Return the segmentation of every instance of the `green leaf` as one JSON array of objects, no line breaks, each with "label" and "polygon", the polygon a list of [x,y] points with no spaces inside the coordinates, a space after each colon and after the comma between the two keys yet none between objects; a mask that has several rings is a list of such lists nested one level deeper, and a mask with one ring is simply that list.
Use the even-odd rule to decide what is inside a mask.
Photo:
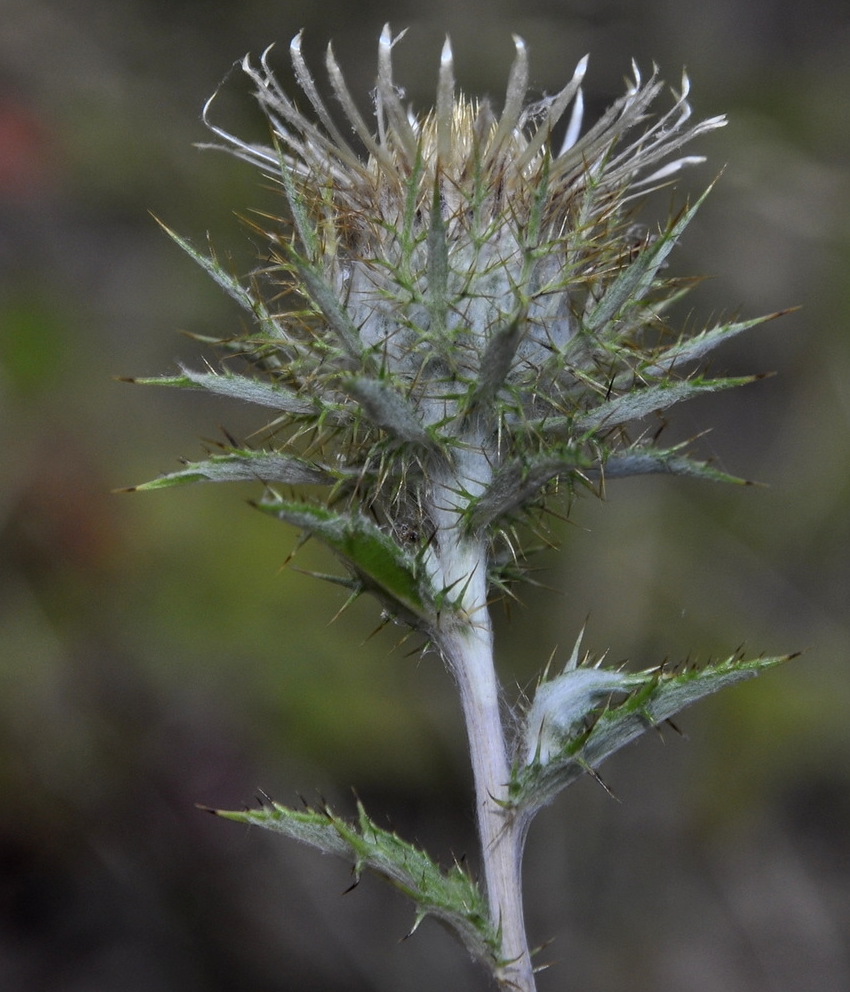
[{"label": "green leaf", "polygon": [[633,420],[637,420],[699,395],[748,384],[757,380],[760,376],[748,376],[710,379],[697,379],[661,382],[651,386],[637,388],[600,404],[575,418],[572,428],[579,433],[612,428]]},{"label": "green leaf", "polygon": [[633,262],[624,268],[610,284],[602,297],[585,318],[583,329],[587,334],[603,337],[611,336],[602,332],[612,322],[616,329],[616,318],[624,308],[643,304],[658,272],[683,232],[692,219],[710,191],[710,186],[692,206],[683,210],[669,227],[651,244],[641,251]]},{"label": "green leaf", "polygon": [[681,453],[685,445],[679,445],[669,449],[657,449],[649,447],[637,447],[609,455],[598,469],[587,472],[589,476],[603,476],[609,479],[651,474],[671,474],[711,481],[729,483],[740,485],[752,485],[749,481],[726,473],[706,463],[695,460]]},{"label": "green leaf", "polygon": [[316,414],[316,405],[299,398],[290,390],[277,384],[246,376],[229,373],[199,373],[183,367],[181,376],[137,378],[123,380],[138,384],[202,390],[219,395],[271,408],[277,411],[298,416]]},{"label": "green leaf", "polygon": [[263,301],[255,294],[243,286],[239,279],[227,271],[218,260],[215,253],[211,251],[209,255],[203,254],[188,241],[157,219],[160,225],[169,236],[182,249],[233,299],[244,309],[254,315],[264,332],[272,339],[287,339],[281,327],[273,317]]},{"label": "green leaf", "polygon": [[433,591],[414,558],[388,534],[360,513],[338,514],[323,506],[302,502],[285,501],[273,493],[255,505],[264,512],[300,528],[329,546],[359,580],[363,588],[380,599],[391,613],[414,627],[433,621]]},{"label": "green leaf", "polygon": [[186,468],[135,487],[130,491],[151,491],[198,482],[260,481],[264,483],[280,483],[292,485],[309,484],[327,485],[336,480],[324,469],[298,458],[284,456],[275,452],[246,450],[235,450],[227,454],[213,457],[206,460],[188,463]]},{"label": "green leaf", "polygon": [[426,916],[433,916],[449,926],[473,955],[493,970],[498,964],[499,938],[490,920],[483,895],[469,874],[458,864],[445,872],[423,851],[392,833],[377,826],[358,802],[358,821],[352,824],[336,816],[329,808],[294,810],[271,800],[258,809],[239,811],[212,810],[218,816],[278,832],[307,844],[321,851],[352,860],[356,878],[366,869],[389,882],[415,902],[416,912],[412,933]]},{"label": "green leaf", "polygon": [[358,401],[368,419],[377,426],[391,433],[400,440],[426,446],[432,446],[432,440],[410,402],[386,381],[363,376],[356,376],[344,381],[343,388]]},{"label": "green leaf", "polygon": [[[564,674],[568,679],[583,671],[592,671],[598,678],[589,686],[576,678],[574,688],[562,683],[561,695],[572,692],[574,702],[584,692],[580,705],[562,704],[569,717],[561,723],[564,732],[559,751],[548,741],[541,761],[539,743],[541,726],[528,726],[523,765],[516,768],[511,786],[511,805],[522,810],[529,817],[585,773],[594,771],[605,759],[649,729],[662,723],[692,704],[724,688],[751,678],[797,656],[793,655],[748,660],[737,654],[722,662],[670,672],[663,668],[639,673],[610,672],[609,685],[604,686],[600,676],[604,669],[578,669]],[[600,692],[606,688],[623,699],[608,699],[607,705],[598,705]],[[529,716],[538,716],[545,706],[531,709]],[[554,683],[543,683],[543,690]]]},{"label": "green leaf", "polygon": [[509,375],[514,358],[525,331],[525,313],[516,315],[503,326],[499,328],[493,333],[488,341],[480,362],[480,373],[471,400],[471,406],[487,402],[496,395]]},{"label": "green leaf", "polygon": [[481,531],[501,517],[519,511],[528,503],[535,500],[541,492],[555,477],[578,470],[584,473],[593,468],[595,463],[579,446],[562,446],[557,449],[532,457],[514,459],[503,464],[495,474],[490,484],[473,504],[468,519],[468,526],[471,531]]},{"label": "green leaf", "polygon": [[310,220],[310,209],[294,182],[291,167],[276,137],[275,146],[278,158],[281,179],[295,226],[308,258],[311,262],[315,262],[320,253],[319,242],[315,229]]},{"label": "green leaf", "polygon": [[292,252],[293,264],[307,289],[310,298],[322,314],[349,358],[353,360],[357,367],[369,364],[365,354],[359,332],[341,303],[337,293],[328,283],[314,265],[298,257]]},{"label": "green leaf", "polygon": [[651,474],[672,474],[710,481],[749,485],[748,481],[731,475],[702,462],[693,459],[682,453],[685,444],[669,449],[635,446],[627,450],[611,452],[599,447],[592,455],[584,444],[562,444],[542,453],[505,462],[495,474],[490,484],[470,506],[466,525],[473,531],[481,531],[500,518],[517,512],[538,498],[552,481],[559,477],[578,476],[585,480],[599,480]]},{"label": "green leaf", "polygon": [[[669,375],[674,369],[702,358],[717,346],[746,330],[793,312],[793,309],[780,311],[743,321],[717,325],[691,337],[682,340],[664,350],[654,364],[640,370],[642,375],[653,377],[661,375]],[[622,388],[622,383],[616,380],[615,388]]]},{"label": "green leaf", "polygon": [[532,705],[527,715],[524,745],[528,761],[544,765],[550,762],[553,752],[558,753],[587,717],[614,693],[628,691],[631,686],[644,683],[642,679],[620,671],[591,666],[579,666],[567,670],[557,677],[541,683],[536,691]]},{"label": "green leaf", "polygon": [[427,242],[427,283],[428,289],[427,304],[431,319],[431,327],[439,338],[446,333],[449,302],[448,297],[449,255],[446,226],[443,216],[443,202],[438,183],[435,182],[432,200]]}]

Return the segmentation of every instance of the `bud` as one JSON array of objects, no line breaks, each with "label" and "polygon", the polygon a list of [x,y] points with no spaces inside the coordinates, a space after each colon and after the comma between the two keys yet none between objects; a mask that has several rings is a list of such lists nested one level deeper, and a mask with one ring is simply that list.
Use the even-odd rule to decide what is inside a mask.
[{"label": "bud", "polygon": [[[450,42],[441,51],[435,108],[418,116],[409,111],[393,78],[394,39],[387,27],[380,37],[372,122],[362,118],[329,46],[325,66],[341,115],[327,106],[302,55],[300,34],[291,42],[290,57],[307,112],[282,90],[264,53],[257,66],[247,57],[240,64],[271,127],[270,146],[251,145],[211,121],[212,97],[203,116],[224,147],[274,177],[286,202],[285,215],[262,226],[270,263],[243,283],[210,257],[177,239],[257,321],[254,333],[219,344],[250,359],[249,375],[191,372],[161,382],[216,392],[276,409],[268,450],[234,449],[154,483],[258,477],[268,484],[306,480],[328,486],[329,502],[367,511],[405,559],[417,562],[421,596],[435,603],[465,573],[447,565],[438,543],[447,527],[459,538],[487,535],[489,581],[498,585],[515,574],[523,552],[509,536],[512,520],[540,506],[559,480],[571,492],[577,485],[599,488],[604,478],[657,471],[729,479],[677,449],[655,449],[643,434],[632,442],[625,426],[690,397],[750,380],[705,378],[691,369],[716,344],[759,320],[719,325],[686,340],[668,331],[663,311],[689,287],[664,273],[668,255],[700,203],[685,208],[651,234],[634,226],[633,203],[702,157],[680,154],[685,143],[726,123],[721,116],[692,123],[687,78],[668,109],[653,117],[651,108],[665,88],[655,72],[644,80],[636,68],[625,93],[592,125],[585,127],[581,86],[588,64],[584,57],[561,92],[528,103],[528,53],[518,37],[501,113],[456,91]],[[271,493],[262,505],[288,520],[286,507]]]}]

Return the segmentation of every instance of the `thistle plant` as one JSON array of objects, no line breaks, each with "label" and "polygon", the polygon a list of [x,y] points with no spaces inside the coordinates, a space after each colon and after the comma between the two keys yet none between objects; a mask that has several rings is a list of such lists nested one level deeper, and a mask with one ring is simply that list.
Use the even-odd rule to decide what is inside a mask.
[{"label": "thistle plant", "polygon": [[[289,46],[300,103],[281,88],[265,55],[240,63],[271,129],[268,146],[245,141],[213,122],[213,97],[203,115],[218,144],[259,169],[279,189],[282,216],[254,219],[262,244],[263,263],[244,277],[230,272],[212,249],[201,250],[171,231],[172,238],[248,313],[251,329],[212,340],[222,356],[221,368],[134,381],[204,391],[266,408],[270,420],[256,445],[230,441],[218,452],[136,489],[153,490],[195,481],[255,480],[264,486],[256,507],[330,547],[345,573],[327,578],[378,599],[383,617],[412,629],[424,651],[438,656],[457,685],[468,737],[480,844],[479,879],[457,864],[445,870],[415,847],[377,825],[361,807],[354,823],[325,807],[292,809],[268,799],[257,809],[219,814],[281,832],[387,878],[415,902],[416,922],[431,914],[449,925],[502,988],[531,992],[536,982],[523,921],[520,860],[530,822],[539,809],[616,750],[700,698],[783,660],[734,656],[703,667],[657,665],[638,672],[604,667],[577,644],[560,672],[544,671],[531,700],[507,700],[496,673],[490,608],[524,578],[533,544],[553,542],[547,513],[624,476],[659,473],[741,483],[679,446],[657,444],[649,418],[689,398],[749,383],[758,377],[711,377],[700,367],[710,350],[768,317],[719,323],[697,333],[676,334],[667,323],[667,313],[695,282],[671,276],[667,258],[705,197],[686,203],[653,230],[635,225],[636,204],[703,158],[682,152],[684,146],[726,123],[722,117],[692,122],[687,79],[669,97],[656,71],[643,79],[636,67],[623,95],[590,127],[583,121],[584,58],[560,93],[528,102],[528,49],[518,37],[502,111],[457,93],[450,42],[441,50],[435,108],[419,116],[405,105],[392,68],[395,39],[386,27],[380,38],[372,117],[364,118],[329,47],[325,63],[335,106],[326,101],[302,55],[300,34]],[[653,113],[662,94],[670,105]]]}]

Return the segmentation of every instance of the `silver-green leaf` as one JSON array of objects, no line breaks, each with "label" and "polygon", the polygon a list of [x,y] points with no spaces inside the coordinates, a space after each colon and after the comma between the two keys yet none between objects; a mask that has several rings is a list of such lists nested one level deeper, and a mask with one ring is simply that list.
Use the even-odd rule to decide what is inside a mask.
[{"label": "silver-green leaf", "polygon": [[499,936],[489,917],[485,899],[471,876],[457,863],[446,872],[420,849],[376,825],[358,802],[358,820],[354,824],[337,816],[328,808],[295,810],[268,799],[260,808],[241,811],[212,810],[219,816],[284,834],[324,852],[352,860],[357,878],[365,869],[383,878],[410,898],[415,903],[416,913],[411,933],[427,915],[433,916],[449,926],[473,955],[491,968],[499,964]]},{"label": "silver-green leaf", "polygon": [[[587,772],[595,770],[604,760],[651,728],[659,725],[692,704],[720,690],[751,678],[796,656],[748,659],[737,653],[722,662],[670,672],[662,668],[639,673],[609,672],[608,687],[604,686],[599,677],[605,669],[590,669],[596,680],[592,687],[578,680],[571,686],[561,683],[563,709],[569,716],[553,726],[548,739],[541,739],[536,721],[543,709],[558,715],[556,706],[531,707],[527,724],[525,761],[517,765],[511,787],[511,804],[529,817],[554,799],[557,794]],[[574,678],[583,669],[579,668],[565,675]]]},{"label": "silver-green leaf", "polygon": [[223,482],[256,481],[266,483],[327,485],[335,481],[325,469],[304,460],[267,451],[246,450],[234,451],[197,462],[188,462],[184,469],[134,487],[134,491],[151,491],[198,482]]},{"label": "silver-green leaf", "polygon": [[414,557],[388,534],[361,513],[337,513],[323,506],[305,502],[287,501],[271,492],[256,505],[263,511],[295,526],[326,544],[356,577],[362,588],[376,596],[391,614],[414,626],[433,621],[435,596],[428,580]]}]

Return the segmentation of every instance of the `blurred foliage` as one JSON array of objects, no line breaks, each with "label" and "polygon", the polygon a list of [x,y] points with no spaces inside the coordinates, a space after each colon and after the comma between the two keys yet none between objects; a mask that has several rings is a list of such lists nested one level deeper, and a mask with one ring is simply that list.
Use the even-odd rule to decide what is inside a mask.
[{"label": "blurred foliage", "polygon": [[[177,359],[200,363],[197,346],[176,331],[220,332],[240,316],[159,231],[148,210],[197,242],[206,233],[241,266],[255,251],[236,214],[277,207],[246,166],[191,146],[206,139],[199,109],[237,58],[277,40],[281,67],[289,38],[303,26],[308,59],[331,37],[355,93],[371,89],[375,40],[388,11],[380,5],[154,0],[5,0],[0,48],[0,411],[4,426],[0,496],[0,987],[21,990],[406,990],[477,987],[473,969],[434,926],[407,940],[398,902],[366,882],[348,896],[345,869],[196,812],[193,802],[238,807],[260,786],[285,803],[320,796],[352,811],[351,787],[402,836],[422,843],[447,864],[472,842],[462,731],[450,681],[394,629],[378,631],[370,605],[359,602],[329,626],[345,598],[284,566],[296,538],[246,505],[251,486],[128,497],[110,493],[200,454],[201,438],[256,428],[237,407],[115,383],[111,376],[170,374]],[[713,428],[700,443],[721,467],[768,484],[743,491],[654,478],[611,485],[606,503],[583,502],[564,523],[565,554],[541,559],[540,583],[498,620],[505,685],[520,692],[557,645],[563,656],[588,615],[587,645],[643,667],[666,657],[718,657],[736,650],[807,653],[790,667],[705,704],[684,717],[685,743],[670,728],[602,768],[619,806],[588,779],[545,815],[530,836],[527,873],[532,937],[556,940],[543,959],[570,962],[574,986],[592,990],[790,990],[850,987],[848,656],[850,417],[848,96],[850,20],[845,4],[734,0],[721,4],[569,0],[476,0],[466,3],[393,4],[392,26],[412,28],[398,55],[410,100],[430,101],[443,34],[451,32],[461,85],[501,100],[514,31],[528,40],[536,85],[551,92],[585,51],[592,52],[588,104],[603,107],[635,56],[644,67],[657,60],[672,84],[687,64],[698,114],[730,113],[731,126],[703,143],[710,163],[686,177],[694,193],[727,163],[726,171],[674,259],[676,272],[711,274],[688,301],[697,321],[724,310],[750,315],[800,303],[803,310],[727,346],[716,372],[777,371],[771,380],[682,409],[664,427],[670,442]],[[308,544],[294,559],[304,569],[334,567]],[[221,104],[230,123],[249,109],[238,93]],[[541,976],[541,990],[562,988],[568,965]]]}]

